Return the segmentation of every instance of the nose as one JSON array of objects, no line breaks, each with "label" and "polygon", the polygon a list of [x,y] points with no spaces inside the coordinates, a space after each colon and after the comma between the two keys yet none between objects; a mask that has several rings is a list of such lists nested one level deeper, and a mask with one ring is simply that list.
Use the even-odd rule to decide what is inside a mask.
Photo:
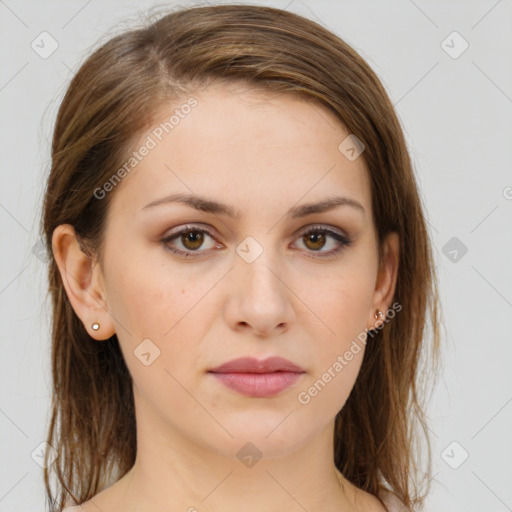
[{"label": "nose", "polygon": [[286,277],[282,268],[265,255],[265,250],[255,262],[247,263],[240,259],[235,263],[235,267],[231,273],[230,289],[225,315],[226,320],[232,329],[239,332],[246,331],[261,337],[268,337],[285,332],[290,326],[295,316],[292,304],[293,293],[286,281]]}]

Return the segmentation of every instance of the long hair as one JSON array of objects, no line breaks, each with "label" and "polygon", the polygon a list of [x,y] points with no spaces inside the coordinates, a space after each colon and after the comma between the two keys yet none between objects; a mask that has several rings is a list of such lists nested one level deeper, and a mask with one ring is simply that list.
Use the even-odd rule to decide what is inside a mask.
[{"label": "long hair", "polygon": [[[439,305],[435,271],[424,213],[404,135],[390,99],[375,73],[353,48],[319,24],[292,13],[269,7],[246,5],[219,5],[176,10],[161,16],[156,20],[111,38],[90,55],[73,78],[60,105],[53,134],[51,168],[44,199],[42,229],[49,261],[49,290],[52,302],[52,404],[47,440],[59,457],[43,473],[49,507],[60,512],[68,502],[83,503],[122,477],[134,465],[136,454],[136,427],[131,377],[123,358],[116,335],[101,343],[90,337],[68,300],[52,251],[52,233],[59,224],[71,223],[85,252],[101,263],[106,213],[115,190],[99,201],[94,192],[125,162],[139,136],[150,127],[159,108],[181,100],[201,86],[216,82],[240,82],[255,88],[297,95],[326,107],[335,114],[346,129],[366,145],[362,157],[370,177],[373,212],[380,250],[386,234],[394,230],[400,237],[399,265],[394,301],[401,305],[401,311],[378,331],[367,345],[362,365],[349,398],[335,419],[334,462],[344,476],[358,487],[376,496],[387,488],[407,507],[418,509],[425,500],[431,468],[431,451],[423,400],[437,368],[439,345]],[[428,450],[419,452],[421,438]],[[421,367],[423,350],[426,364]]]}]

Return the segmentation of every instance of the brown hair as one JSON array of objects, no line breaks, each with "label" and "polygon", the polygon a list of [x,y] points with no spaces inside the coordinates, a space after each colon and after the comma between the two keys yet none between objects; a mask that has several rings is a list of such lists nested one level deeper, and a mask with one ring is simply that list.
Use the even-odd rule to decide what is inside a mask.
[{"label": "brown hair", "polygon": [[[53,401],[47,441],[57,451],[58,459],[43,472],[50,510],[61,510],[71,496],[79,505],[122,477],[134,465],[136,453],[136,429],[131,377],[125,364],[116,335],[101,344],[91,338],[69,302],[52,251],[52,234],[57,225],[71,223],[84,250],[100,263],[106,213],[115,190],[99,201],[92,193],[112,176],[112,171],[122,165],[139,135],[149,128],[158,109],[208,83],[237,81],[266,90],[278,91],[317,101],[335,114],[343,125],[365,144],[364,158],[371,184],[373,213],[380,246],[386,234],[395,230],[400,238],[399,269],[394,299],[403,309],[377,333],[366,349],[362,366],[351,394],[335,421],[335,464],[348,480],[376,497],[384,489],[390,489],[407,508],[423,506],[431,470],[431,451],[423,402],[424,386],[437,370],[439,340],[438,297],[432,254],[421,201],[402,130],[385,88],[364,60],[344,41],[315,22],[276,8],[246,5],[220,5],[177,10],[161,17],[147,26],[127,31],[109,40],[87,58],[71,82],[58,112],[53,138],[51,170],[45,195],[42,224],[49,261],[49,287],[53,306],[52,345]],[[426,464],[417,463],[419,433],[425,436],[428,450]],[[430,348],[423,371],[419,366],[423,347]],[[425,346],[427,321],[430,320],[432,343]],[[56,476],[57,491],[53,492],[50,476]]]}]

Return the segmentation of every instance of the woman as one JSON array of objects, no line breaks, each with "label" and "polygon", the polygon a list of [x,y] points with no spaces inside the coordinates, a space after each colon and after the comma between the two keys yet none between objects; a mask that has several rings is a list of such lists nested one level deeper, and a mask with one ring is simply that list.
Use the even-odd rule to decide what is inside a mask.
[{"label": "woman", "polygon": [[[360,511],[420,510],[427,492],[418,474],[429,480],[430,449],[424,467],[415,467],[415,440],[427,430],[419,384],[435,364],[438,345],[438,311],[435,275],[422,207],[401,127],[382,84],[361,57],[341,39],[315,23],[282,10],[256,6],[225,5],[180,10],[162,17],[151,25],[113,37],[86,60],[70,84],[57,116],[52,149],[52,166],[44,203],[43,228],[50,259],[49,278],[53,304],[52,363],[54,401],[48,439],[59,457],[44,473],[50,510],[116,512],[166,510],[210,511],[259,510]],[[419,369],[420,352],[426,343],[433,356],[430,368]],[[432,329],[432,341],[423,336],[428,318]],[[49,480],[56,476],[56,492]]]}]

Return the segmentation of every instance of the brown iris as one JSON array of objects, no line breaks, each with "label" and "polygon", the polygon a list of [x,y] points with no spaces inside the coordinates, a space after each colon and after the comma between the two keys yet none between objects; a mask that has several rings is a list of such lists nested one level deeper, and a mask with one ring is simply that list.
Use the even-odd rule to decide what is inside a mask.
[{"label": "brown iris", "polygon": [[[324,246],[326,241],[326,237],[324,233],[315,232],[313,233],[309,233],[303,236],[304,241],[307,247],[313,250],[320,249]],[[312,246],[308,245],[308,242],[312,242]]]},{"label": "brown iris", "polygon": [[200,248],[203,243],[204,239],[203,233],[196,231],[190,231],[181,235],[181,239],[184,246],[188,249],[192,250]]}]

